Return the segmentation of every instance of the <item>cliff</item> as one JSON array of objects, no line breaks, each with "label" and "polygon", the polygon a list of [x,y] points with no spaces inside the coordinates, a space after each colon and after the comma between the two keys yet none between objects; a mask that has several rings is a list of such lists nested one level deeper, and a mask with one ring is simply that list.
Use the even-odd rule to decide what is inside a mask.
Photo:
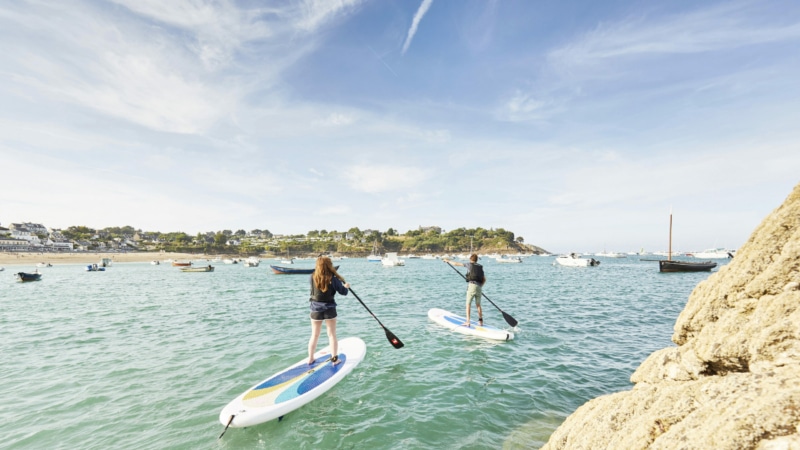
[{"label": "cliff", "polygon": [[593,399],[576,410],[551,436],[544,449],[800,449],[800,188],[798,184],[782,205],[771,213],[756,229],[731,262],[694,289],[674,326],[673,342],[678,346],[656,351],[645,360],[631,377],[634,387],[630,390]]}]

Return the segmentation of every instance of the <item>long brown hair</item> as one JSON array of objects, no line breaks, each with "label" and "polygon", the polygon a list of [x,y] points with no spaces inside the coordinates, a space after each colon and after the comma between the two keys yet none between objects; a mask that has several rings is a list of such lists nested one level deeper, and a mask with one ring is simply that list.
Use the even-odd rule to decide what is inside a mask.
[{"label": "long brown hair", "polygon": [[336,276],[340,281],[345,282],[344,278],[339,275],[334,267],[330,258],[325,256],[321,256],[317,258],[314,272],[312,278],[315,286],[322,292],[326,292],[331,283],[332,277]]}]

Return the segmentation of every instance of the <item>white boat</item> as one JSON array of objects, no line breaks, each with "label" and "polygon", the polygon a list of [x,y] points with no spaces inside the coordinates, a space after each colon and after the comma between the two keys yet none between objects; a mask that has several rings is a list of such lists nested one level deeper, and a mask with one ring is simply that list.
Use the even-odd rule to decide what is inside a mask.
[{"label": "white boat", "polygon": [[711,249],[707,249],[702,252],[693,253],[693,257],[701,259],[725,259],[732,258],[736,250],[730,250],[723,248],[713,248]]},{"label": "white boat", "polygon": [[377,243],[376,241],[373,245],[372,253],[365,258],[369,262],[381,262],[382,258],[380,254],[378,252]]},{"label": "white boat", "polygon": [[51,267],[53,266],[49,263],[41,262],[36,264],[36,267],[43,268],[47,267]]},{"label": "white boat", "polygon": [[522,263],[522,261],[521,257],[517,256],[512,257],[504,256],[500,256],[502,257],[495,258],[495,261],[499,263]]},{"label": "white boat", "polygon": [[260,259],[256,257],[248,257],[244,262],[244,266],[247,267],[258,267],[260,263]]},{"label": "white boat", "polygon": [[153,265],[160,265],[160,262],[157,260],[152,260],[150,264]]},{"label": "white boat", "polygon": [[430,260],[440,259],[438,257],[432,254],[426,254],[421,257],[421,259]]},{"label": "white boat", "polygon": [[405,261],[399,258],[397,252],[387,252],[384,257],[380,261],[383,266],[405,266]]},{"label": "white boat", "polygon": [[579,267],[597,266],[601,263],[593,258],[583,258],[575,253],[571,253],[568,255],[564,255],[558,256],[555,260],[553,264],[559,264],[564,266]]},{"label": "white boat", "polygon": [[596,253],[595,256],[605,257],[612,258],[625,258],[628,256],[627,255],[623,253],[613,252],[614,251],[609,252],[603,251],[605,252]]}]

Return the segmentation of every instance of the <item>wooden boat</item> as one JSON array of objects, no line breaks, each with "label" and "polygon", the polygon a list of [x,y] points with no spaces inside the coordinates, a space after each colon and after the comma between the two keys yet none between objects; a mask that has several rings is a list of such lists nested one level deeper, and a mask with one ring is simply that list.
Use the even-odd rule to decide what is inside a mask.
[{"label": "wooden boat", "polygon": [[214,271],[214,267],[210,265],[202,267],[181,267],[179,270],[183,272],[212,272]]},{"label": "wooden boat", "polygon": [[15,277],[18,281],[23,282],[39,281],[41,279],[41,275],[37,272],[35,273],[31,273],[19,272],[15,274]]},{"label": "wooden boat", "polygon": [[659,263],[660,272],[692,272],[709,271],[718,265],[717,263],[710,261],[698,262],[694,262],[670,260],[660,260]]},{"label": "wooden boat", "polygon": [[672,252],[671,248],[672,244],[672,211],[670,211],[669,243],[667,260],[659,260],[659,271],[663,273],[676,272],[692,272],[709,271],[718,265],[716,263],[709,261],[698,262],[678,261],[671,260]]},{"label": "wooden boat", "polygon": [[172,264],[172,266],[177,267],[187,267],[192,265],[192,263],[190,262],[185,262],[173,261]]},{"label": "wooden boat", "polygon": [[[304,269],[296,268],[292,268],[284,267],[280,266],[270,265],[270,267],[275,274],[310,274],[314,272],[315,268],[302,268]],[[335,270],[338,270],[339,266],[334,266]]]}]

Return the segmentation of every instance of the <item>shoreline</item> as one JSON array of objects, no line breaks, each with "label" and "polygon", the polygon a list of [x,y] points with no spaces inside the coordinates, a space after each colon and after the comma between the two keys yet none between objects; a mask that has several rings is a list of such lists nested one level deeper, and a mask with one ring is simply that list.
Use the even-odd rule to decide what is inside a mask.
[{"label": "shoreline", "polygon": [[35,265],[39,263],[49,263],[53,265],[66,264],[86,264],[97,263],[103,258],[110,258],[112,263],[135,262],[150,262],[154,260],[161,262],[167,259],[178,260],[209,260],[218,256],[223,258],[230,257],[240,257],[233,255],[216,255],[164,252],[83,252],[79,253],[73,252],[56,253],[24,252],[1,252],[0,257],[0,267],[16,265]]}]

